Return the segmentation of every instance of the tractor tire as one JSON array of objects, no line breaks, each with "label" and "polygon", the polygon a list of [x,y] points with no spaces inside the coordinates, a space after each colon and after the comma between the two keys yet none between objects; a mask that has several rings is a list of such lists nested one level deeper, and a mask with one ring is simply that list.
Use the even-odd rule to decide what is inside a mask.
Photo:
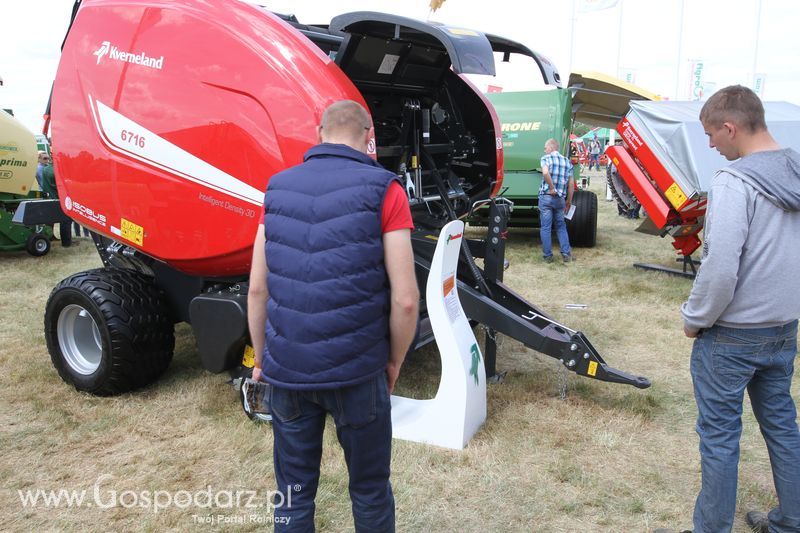
[{"label": "tractor tire", "polygon": [[593,192],[584,190],[576,190],[573,195],[573,203],[576,208],[575,212],[571,220],[566,221],[571,246],[580,247],[594,247],[596,243],[597,217],[598,205],[597,195]]},{"label": "tractor tire", "polygon": [[59,283],[53,290],[46,304],[45,317],[45,338],[52,362],[62,379],[79,390],[102,396],[116,395],[146,386],[162,375],[171,362],[174,346],[174,324],[164,294],[153,283],[152,278],[138,272],[116,268],[90,270],[72,275]]},{"label": "tractor tire", "polygon": [[43,256],[49,252],[51,247],[50,240],[47,236],[41,233],[34,233],[29,235],[26,241],[26,249],[29,254],[35,257]]}]

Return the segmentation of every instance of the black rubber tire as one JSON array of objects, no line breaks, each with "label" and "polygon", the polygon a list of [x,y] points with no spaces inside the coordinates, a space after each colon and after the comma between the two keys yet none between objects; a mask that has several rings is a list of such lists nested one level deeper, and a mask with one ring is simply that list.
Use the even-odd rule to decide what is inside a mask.
[{"label": "black rubber tire", "polygon": [[[46,305],[44,325],[47,346],[54,366],[63,380],[73,385],[79,390],[102,396],[121,394],[150,384],[163,374],[170,364],[174,348],[174,322],[164,294],[154,285],[152,277],[130,270],[111,268],[91,270],[72,275],[59,283],[53,290]],[[99,334],[100,358],[98,367],[90,374],[80,373],[65,357],[58,335],[58,321],[67,306],[80,306],[87,311],[93,320]]]},{"label": "black rubber tire", "polygon": [[41,233],[33,233],[26,239],[26,249],[29,254],[36,257],[43,256],[49,252],[51,247],[50,240],[47,236]]},{"label": "black rubber tire", "polygon": [[584,190],[576,190],[573,195],[573,203],[576,208],[575,212],[571,220],[567,220],[567,228],[571,246],[588,248],[596,246],[597,215],[598,207],[597,195],[593,192]]}]

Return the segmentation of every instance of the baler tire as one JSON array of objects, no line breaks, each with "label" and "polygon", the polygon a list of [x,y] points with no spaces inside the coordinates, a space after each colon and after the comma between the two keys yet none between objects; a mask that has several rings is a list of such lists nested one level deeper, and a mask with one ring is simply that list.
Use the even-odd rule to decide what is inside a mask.
[{"label": "baler tire", "polygon": [[597,195],[593,191],[578,190],[573,193],[573,203],[576,208],[575,212],[571,220],[567,220],[567,228],[571,246],[593,248],[596,244],[597,217],[598,205]]},{"label": "baler tire", "polygon": [[101,396],[116,395],[149,385],[162,375],[171,362],[174,346],[174,324],[164,294],[154,284],[152,278],[138,272],[116,268],[101,268],[75,274],[61,281],[53,290],[46,304],[44,325],[47,346],[53,364],[64,381],[73,385],[78,390]]},{"label": "baler tire", "polygon": [[35,257],[46,255],[50,250],[51,245],[50,240],[47,236],[41,233],[33,233],[26,239],[26,249],[29,254]]}]

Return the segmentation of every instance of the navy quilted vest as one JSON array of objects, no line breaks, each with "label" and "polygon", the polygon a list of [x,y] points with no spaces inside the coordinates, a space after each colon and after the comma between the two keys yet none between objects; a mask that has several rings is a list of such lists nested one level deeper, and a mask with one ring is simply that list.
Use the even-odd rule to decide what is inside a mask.
[{"label": "navy quilted vest", "polygon": [[387,187],[396,177],[366,155],[345,145],[327,144],[316,145],[305,154],[304,163],[275,175],[270,180],[265,199],[265,229],[269,295],[263,368],[264,378],[272,384],[294,389],[326,389],[352,385],[368,380],[385,370],[389,352],[389,286],[383,256],[381,209]]}]

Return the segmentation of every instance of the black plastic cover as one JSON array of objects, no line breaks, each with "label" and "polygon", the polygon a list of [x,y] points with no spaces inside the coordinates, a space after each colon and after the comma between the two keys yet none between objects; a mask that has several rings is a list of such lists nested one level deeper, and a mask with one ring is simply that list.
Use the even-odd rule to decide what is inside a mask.
[{"label": "black plastic cover", "polygon": [[[455,73],[495,75],[494,58],[491,45],[484,34],[474,30],[435,23],[428,23],[400,16],[374,12],[352,12],[332,18],[329,28],[332,32],[340,31],[348,34],[376,38],[388,41],[404,41],[445,50]],[[358,54],[348,48],[370,45],[370,40],[356,39],[346,39],[337,56],[337,64],[343,58],[351,57]],[[385,63],[384,68],[389,69]]]},{"label": "black plastic cover", "polygon": [[31,200],[21,202],[14,214],[12,221],[18,224],[30,225],[61,223],[68,223],[72,221],[62,210],[58,199],[46,199],[42,200]]},{"label": "black plastic cover", "polygon": [[208,293],[193,298],[189,307],[191,322],[203,366],[211,372],[218,373],[233,367],[240,362],[246,342],[249,338],[247,322],[247,298],[245,294],[222,293]]}]

